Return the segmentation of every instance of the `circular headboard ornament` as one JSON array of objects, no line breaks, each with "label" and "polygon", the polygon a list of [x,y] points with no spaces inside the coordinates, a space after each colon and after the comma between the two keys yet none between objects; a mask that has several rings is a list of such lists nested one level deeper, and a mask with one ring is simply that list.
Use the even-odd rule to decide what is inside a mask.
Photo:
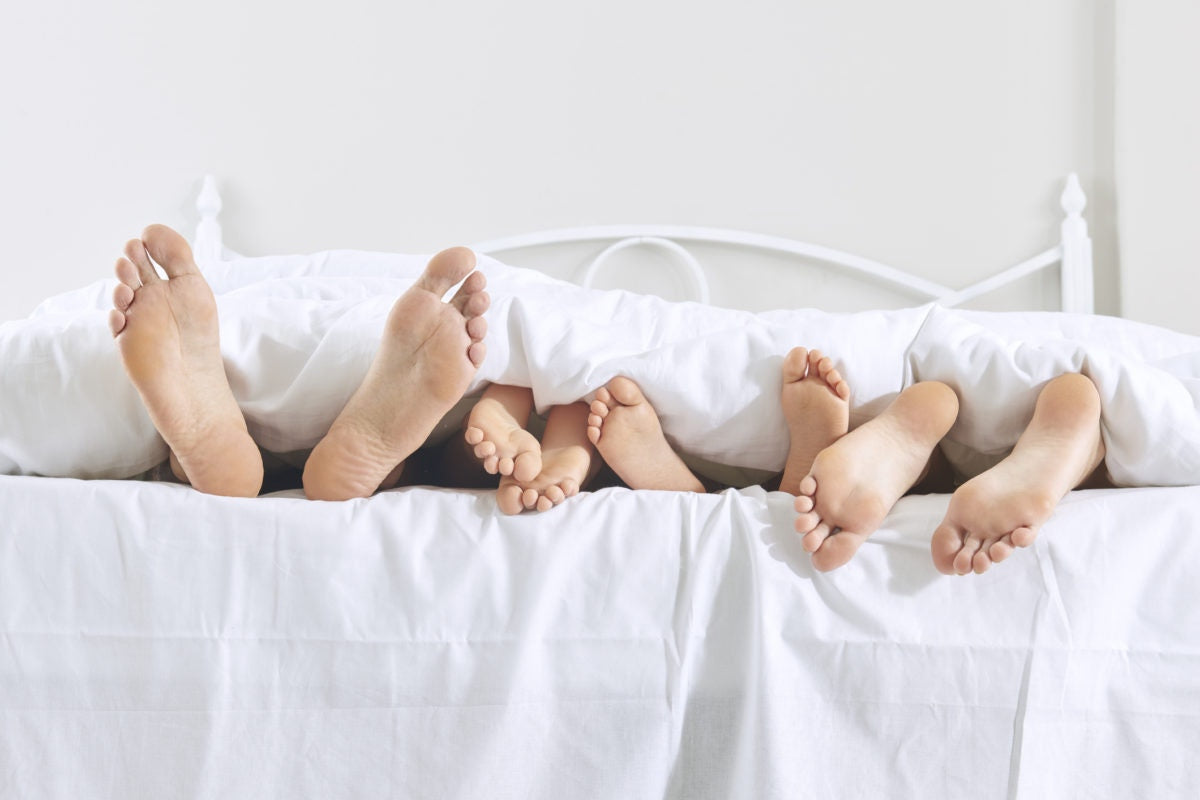
[{"label": "circular headboard ornament", "polygon": [[661,237],[639,236],[623,239],[612,244],[595,257],[580,273],[577,282],[584,287],[594,288],[595,280],[602,266],[616,253],[633,247],[648,246],[663,250],[675,257],[682,267],[693,294],[692,299],[702,303],[709,303],[710,293],[708,281],[698,260],[685,248],[673,241]]}]

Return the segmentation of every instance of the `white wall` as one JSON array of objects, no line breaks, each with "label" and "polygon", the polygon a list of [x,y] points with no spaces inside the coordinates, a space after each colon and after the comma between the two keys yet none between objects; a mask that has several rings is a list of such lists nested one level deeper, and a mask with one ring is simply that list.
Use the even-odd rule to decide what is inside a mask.
[{"label": "white wall", "polygon": [[1117,61],[1121,65],[1116,84],[1116,154],[1120,223],[1121,289],[1125,316],[1200,334],[1200,204],[1196,203],[1200,185],[1200,62],[1200,4],[1192,0],[1119,0],[1117,19]]},{"label": "white wall", "polygon": [[1088,212],[1097,247],[1099,310],[1118,311],[1109,102],[1096,80],[1112,62],[1097,43],[1113,18],[1088,0],[1020,0],[988,4],[941,0],[896,3],[879,0],[716,3],[617,1],[585,5],[542,0],[448,3],[357,0],[311,7],[226,0],[175,7],[160,2],[53,0],[8,8],[0,32],[0,223],[8,260],[0,320],[24,315],[44,296],[108,275],[123,240],[154,220],[193,230],[193,196],[205,171],[221,177],[226,242],[248,254],[344,247],[414,251],[541,228],[609,222],[662,222],[737,227],[809,240],[875,257],[957,287],[1041,250],[1057,240],[1057,201],[1065,173],[1078,170],[1092,199]]}]

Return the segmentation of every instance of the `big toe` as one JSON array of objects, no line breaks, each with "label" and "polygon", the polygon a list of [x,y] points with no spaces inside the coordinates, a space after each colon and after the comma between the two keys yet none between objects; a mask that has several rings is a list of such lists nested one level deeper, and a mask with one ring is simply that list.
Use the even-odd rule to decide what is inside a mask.
[{"label": "big toe", "polygon": [[522,498],[523,490],[521,486],[514,482],[503,481],[497,491],[497,504],[502,513],[510,515],[520,514],[524,509]]},{"label": "big toe", "polygon": [[141,237],[147,251],[156,263],[161,265],[170,277],[197,272],[192,251],[186,239],[173,229],[161,224],[152,224],[143,231]]},{"label": "big toe", "polygon": [[465,247],[454,247],[439,252],[431,258],[417,283],[421,288],[440,296],[444,295],[449,289],[462,280],[475,268],[476,258],[473,251]]},{"label": "big toe", "polygon": [[515,458],[512,475],[518,482],[530,482],[541,472],[542,464],[540,453],[529,451],[519,453]]},{"label": "big toe", "polygon": [[936,528],[931,539],[931,553],[933,562],[938,571],[947,575],[957,574],[955,567],[956,559],[963,547],[964,531],[948,521],[944,522]]},{"label": "big toe", "polygon": [[812,562],[815,568],[821,571],[829,571],[845,564],[850,561],[867,537],[850,531],[843,530],[829,536],[812,556]]},{"label": "big toe", "polygon": [[795,347],[786,355],[783,365],[782,371],[784,383],[794,383],[803,379],[807,373],[808,355],[807,349],[803,347]]},{"label": "big toe", "polygon": [[623,376],[619,376],[612,379],[607,385],[608,392],[620,403],[627,406],[634,405],[644,402],[645,398],[638,385],[632,380]]}]

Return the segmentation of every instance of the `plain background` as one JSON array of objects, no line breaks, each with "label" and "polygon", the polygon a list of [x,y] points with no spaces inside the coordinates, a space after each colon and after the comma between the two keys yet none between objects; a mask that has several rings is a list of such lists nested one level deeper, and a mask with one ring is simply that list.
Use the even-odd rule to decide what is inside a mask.
[{"label": "plain background", "polygon": [[1056,243],[1062,178],[1073,170],[1083,179],[1097,264],[1097,309],[1200,334],[1192,299],[1198,292],[1194,187],[1200,184],[1200,107],[1195,86],[1200,57],[1190,46],[1200,32],[1200,4],[1186,0],[820,1],[717,3],[617,1],[586,5],[539,0],[394,3],[360,0],[318,6],[226,0],[187,5],[133,0],[53,0],[7,6],[0,36],[0,233],[8,257],[0,320],[20,318],[44,297],[109,275],[121,243],[153,220],[194,231],[194,199],[204,173],[220,178],[226,244],[249,255],[342,247],[413,252],[545,228],[605,223],[669,223],[733,227],[811,241],[872,257],[953,286],[963,286]]}]

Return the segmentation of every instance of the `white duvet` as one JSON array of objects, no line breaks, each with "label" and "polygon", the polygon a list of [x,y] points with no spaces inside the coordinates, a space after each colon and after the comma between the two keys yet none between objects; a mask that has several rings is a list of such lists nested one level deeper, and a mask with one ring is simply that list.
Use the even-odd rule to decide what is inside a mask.
[{"label": "white duvet", "polygon": [[[821,349],[833,356],[851,384],[854,421],[859,423],[877,412],[906,385],[918,380],[945,380],[960,394],[963,411],[944,448],[962,472],[975,473],[1010,449],[1030,415],[1040,386],[1063,371],[1083,371],[1100,387],[1108,469],[1116,481],[1130,485],[1200,484],[1200,339],[1113,318],[1044,313],[992,314],[946,310],[934,305],[898,311],[833,314],[801,309],[754,314],[621,292],[587,290],[482,258],[492,297],[487,357],[472,389],[492,381],[532,386],[539,408],[588,397],[615,374],[635,378],[658,410],[669,438],[689,457],[750,470],[777,471],[783,464],[788,441],[778,400],[782,357],[795,344]],[[232,386],[256,440],[267,450],[284,453],[307,450],[318,441],[366,371],[391,304],[421,270],[424,257],[333,252],[307,256],[244,259],[219,265],[206,273],[218,297],[223,351]],[[125,478],[164,460],[166,451],[123,372],[105,322],[111,282],[44,302],[31,319],[0,325],[0,473]]]}]

